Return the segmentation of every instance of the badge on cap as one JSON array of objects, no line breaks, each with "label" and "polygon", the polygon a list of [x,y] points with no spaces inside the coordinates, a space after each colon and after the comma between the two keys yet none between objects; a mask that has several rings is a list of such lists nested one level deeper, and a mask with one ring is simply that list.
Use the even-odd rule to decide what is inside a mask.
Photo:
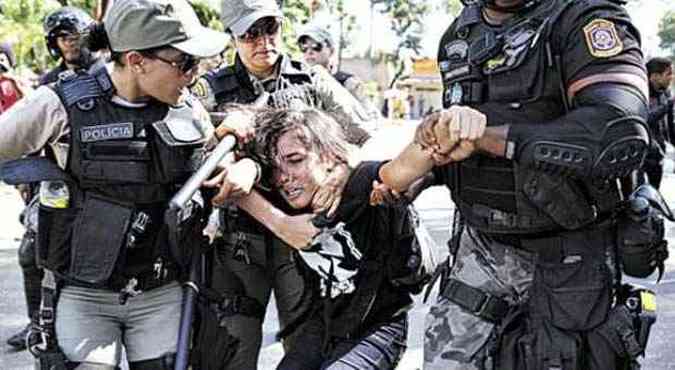
[{"label": "badge on cap", "polygon": [[600,58],[606,58],[614,56],[620,53],[623,49],[623,44],[616,30],[616,26],[613,22],[603,19],[595,19],[586,25],[583,29],[585,36],[587,46],[591,55]]}]

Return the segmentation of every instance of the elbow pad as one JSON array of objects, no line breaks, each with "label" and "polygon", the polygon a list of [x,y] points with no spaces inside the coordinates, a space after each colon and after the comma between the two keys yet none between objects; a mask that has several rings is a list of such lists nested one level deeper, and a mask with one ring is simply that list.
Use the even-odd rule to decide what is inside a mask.
[{"label": "elbow pad", "polygon": [[[537,169],[554,174],[598,178],[603,180],[627,176],[634,170],[640,167],[649,147],[649,137],[646,121],[648,111],[645,99],[636,89],[627,85],[607,83],[589,86],[577,95],[573,110],[550,125],[541,125],[543,132],[524,145],[519,159],[526,162],[531,161]],[[589,127],[597,127],[596,131],[589,132]]]}]

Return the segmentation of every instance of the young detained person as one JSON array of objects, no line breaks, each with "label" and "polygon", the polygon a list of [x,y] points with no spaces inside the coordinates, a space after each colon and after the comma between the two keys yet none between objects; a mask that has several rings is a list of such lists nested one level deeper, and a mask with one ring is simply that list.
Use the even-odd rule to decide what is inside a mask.
[{"label": "young detained person", "polygon": [[[312,205],[321,186],[337,167],[349,164],[353,149],[345,140],[343,131],[333,118],[316,110],[270,110],[260,112],[252,118],[256,123],[256,136],[251,155],[268,171],[261,178],[271,180],[269,184],[289,206],[284,212],[261,202],[261,196],[255,191],[236,200],[241,208],[259,220],[280,238],[296,249],[307,277],[315,282],[316,300],[307,321],[300,326],[296,344],[286,353],[278,369],[335,369],[346,364],[359,369],[394,369],[404,351],[407,332],[407,309],[411,302],[409,291],[392,281],[406,272],[407,252],[414,241],[413,229],[406,205],[399,204],[374,207],[369,205],[369,197],[381,163],[377,162],[354,163],[344,173],[346,185],[340,190],[341,201],[333,216],[314,215]],[[214,201],[220,201],[243,188],[226,180],[222,192]]]},{"label": "young detained person", "polygon": [[[70,363],[69,368],[112,369],[119,367],[123,347],[131,369],[162,369],[174,357],[179,327],[181,290],[177,280],[181,272],[181,260],[167,246],[163,217],[170,198],[200,162],[213,131],[208,116],[201,105],[188,94],[186,88],[194,79],[199,58],[218,54],[225,44],[226,35],[202,27],[190,6],[185,0],[116,0],[107,11],[103,24],[91,31],[98,45],[103,43],[111,49],[113,62],[92,72],[77,71],[53,84],[41,87],[0,118],[0,160],[15,159],[54,144],[62,137],[69,134],[69,151],[56,153],[58,164],[68,176],[66,192],[60,187],[60,198],[40,205],[40,251],[46,254],[42,264],[57,276],[59,289],[55,327],[58,344]],[[137,222],[144,227],[130,228]]]}]

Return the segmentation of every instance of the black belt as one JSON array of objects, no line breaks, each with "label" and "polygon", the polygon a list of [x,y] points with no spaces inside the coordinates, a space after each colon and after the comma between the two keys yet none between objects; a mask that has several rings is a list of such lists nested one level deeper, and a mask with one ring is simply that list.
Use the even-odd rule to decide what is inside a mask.
[{"label": "black belt", "polygon": [[501,320],[508,312],[511,306],[508,302],[501,298],[477,288],[472,287],[456,279],[449,279],[446,284],[444,289],[441,295],[462,308],[479,317],[491,322],[496,322]]}]

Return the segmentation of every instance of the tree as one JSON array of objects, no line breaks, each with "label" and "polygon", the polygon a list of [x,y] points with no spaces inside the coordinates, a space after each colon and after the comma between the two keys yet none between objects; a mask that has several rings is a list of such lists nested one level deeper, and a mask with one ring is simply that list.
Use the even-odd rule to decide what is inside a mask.
[{"label": "tree", "polygon": [[16,57],[17,65],[27,67],[35,71],[41,71],[47,68],[49,65],[54,63],[48,53],[45,42],[42,25],[42,21],[49,12],[59,7],[59,3],[55,1],[33,0],[5,0],[2,4],[2,14],[0,14],[0,39],[11,44]]},{"label": "tree", "polygon": [[283,25],[283,31],[282,35],[283,39],[283,45],[289,53],[299,53],[299,48],[296,41],[298,31],[303,25],[307,23],[310,18],[311,11],[310,10],[311,2],[304,0],[283,0],[283,11],[286,21]]},{"label": "tree", "polygon": [[660,47],[667,49],[671,51],[671,53],[675,54],[675,11],[670,10],[662,18],[659,23],[659,27],[658,36],[661,38]]},{"label": "tree", "polygon": [[406,63],[410,62],[410,57],[416,55],[420,55],[421,41],[421,37],[424,30],[424,17],[430,8],[426,1],[422,0],[371,0],[371,4],[377,8],[380,12],[388,17],[391,23],[392,29],[397,37],[398,41],[393,51],[384,55],[384,59],[386,63],[393,66],[395,71],[393,76],[388,86],[392,88],[398,79],[405,77],[406,69]]}]

